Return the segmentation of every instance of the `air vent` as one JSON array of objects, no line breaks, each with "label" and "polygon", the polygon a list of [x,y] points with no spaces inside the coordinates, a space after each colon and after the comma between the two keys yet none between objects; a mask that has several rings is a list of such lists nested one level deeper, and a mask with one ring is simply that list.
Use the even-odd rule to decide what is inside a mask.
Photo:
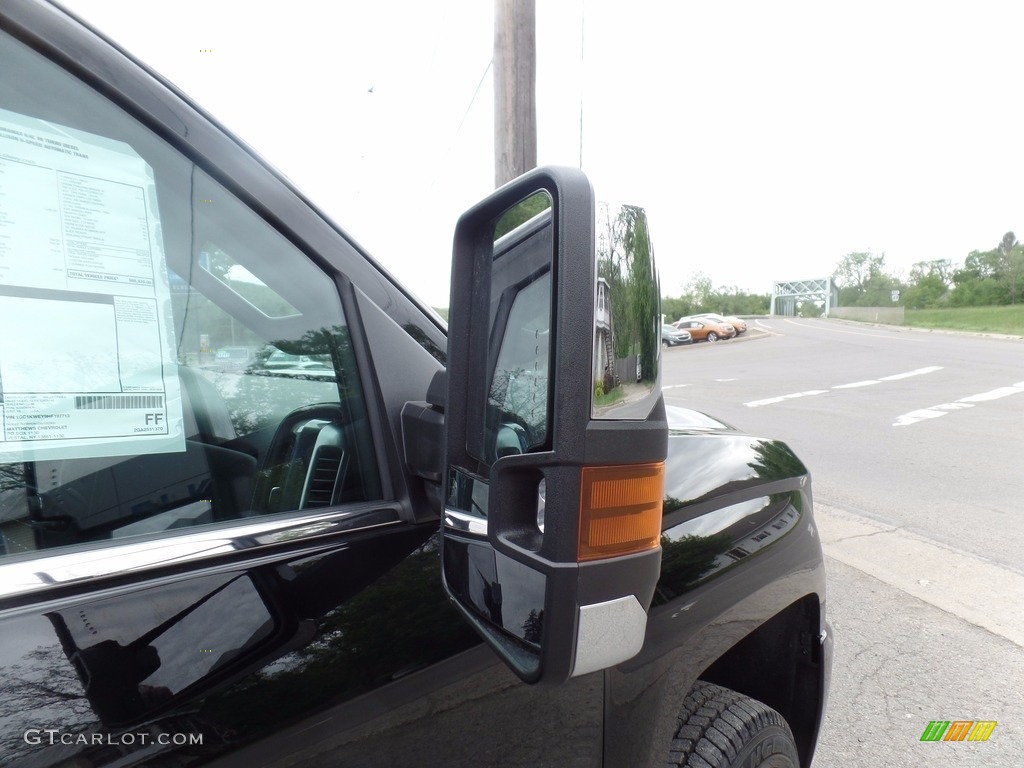
[{"label": "air vent", "polygon": [[317,451],[310,471],[303,508],[313,508],[330,506],[333,500],[334,491],[342,461],[342,452],[337,446],[321,446]]}]

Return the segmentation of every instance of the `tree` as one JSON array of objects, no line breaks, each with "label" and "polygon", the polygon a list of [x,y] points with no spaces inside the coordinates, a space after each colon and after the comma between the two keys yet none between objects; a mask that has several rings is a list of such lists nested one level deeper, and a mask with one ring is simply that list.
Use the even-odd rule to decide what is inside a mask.
[{"label": "tree", "polygon": [[915,263],[911,269],[910,276],[910,285],[906,288],[903,298],[904,305],[909,308],[926,308],[939,306],[949,301],[950,297],[950,284],[953,278],[954,270],[952,260],[942,260],[924,261]]},{"label": "tree", "polygon": [[999,254],[999,269],[1002,280],[1007,288],[1009,304],[1016,303],[1019,286],[1024,276],[1024,252],[1013,231],[1005,233],[997,249]]},{"label": "tree", "polygon": [[902,293],[906,287],[899,279],[889,274],[880,271],[872,276],[868,281],[856,305],[863,306],[892,306],[892,292],[897,291]]},{"label": "tree", "polygon": [[[954,272],[953,278],[955,282],[965,282],[971,279],[983,279],[995,277],[999,271],[999,266],[1000,257],[998,249],[987,251],[972,251],[966,258],[962,269]],[[958,275],[961,276],[958,281]]]},{"label": "tree", "polygon": [[953,272],[952,279],[954,286],[950,296],[950,305],[955,306],[981,306],[1005,304],[1008,300],[1007,288],[1000,278],[1000,253],[998,248],[987,251],[972,251],[966,258],[963,266]]},{"label": "tree", "polygon": [[725,315],[751,315],[767,313],[770,305],[770,294],[752,294],[742,291],[738,286],[722,286],[712,289],[710,279],[698,271],[685,286],[683,295],[676,297],[662,297],[662,308],[666,321],[670,323],[681,317],[702,312],[715,312]]},{"label": "tree", "polygon": [[1004,257],[1009,255],[1014,247],[1018,244],[1016,236],[1012,231],[1008,231],[1003,237],[998,247],[998,250]]},{"label": "tree", "polygon": [[502,216],[495,228],[495,240],[506,234],[543,211],[551,207],[551,197],[545,192],[537,192],[514,206]]},{"label": "tree", "polygon": [[650,381],[656,375],[659,346],[661,342],[660,325],[660,288],[656,281],[654,256],[649,234],[646,212],[642,208],[624,205],[615,212],[605,203],[601,203],[598,210],[597,237],[598,274],[607,284],[616,361],[637,355],[643,378]]},{"label": "tree", "polygon": [[[626,275],[628,271],[628,259],[622,248],[622,222],[619,216],[613,217],[607,203],[599,203],[597,230],[597,275],[607,283],[609,307],[615,310],[626,305]],[[613,337],[615,358],[623,358],[631,354],[628,318],[624,321],[627,325],[621,326],[619,317],[613,315],[612,322],[616,325]]]},{"label": "tree", "polygon": [[948,286],[951,283],[954,272],[953,260],[945,259],[916,262],[911,268],[910,277],[913,284],[926,277],[936,277],[944,284]]},{"label": "tree", "polygon": [[882,273],[884,264],[884,254],[878,255],[865,252],[848,253],[838,264],[833,275],[839,288],[854,288],[862,293],[871,279]]},{"label": "tree", "polygon": [[640,365],[645,380],[652,380],[656,375],[656,362],[661,341],[660,322],[660,292],[656,280],[656,272],[646,213],[641,207],[624,205],[620,217],[623,222],[623,248],[629,259],[628,286],[628,311],[631,318],[631,324],[638,338]]},{"label": "tree", "polygon": [[849,254],[842,259],[837,266],[833,276],[839,286],[839,305],[844,306],[880,306],[891,305],[891,295],[894,290],[903,290],[904,287],[900,280],[884,271],[884,254],[880,255],[863,252]]},{"label": "tree", "polygon": [[1007,284],[1009,293],[1009,302],[1012,304],[1017,302],[1018,294],[1021,286],[1024,281],[1024,246],[1017,244],[1011,251],[1005,260],[1005,267],[1004,280]]},{"label": "tree", "polygon": [[1005,233],[994,249],[986,251],[973,251],[966,257],[963,267],[954,271],[952,275],[953,289],[950,295],[950,303],[954,306],[979,306],[1017,303],[1024,285],[1024,245],[1018,242],[1014,232],[1010,231]]},{"label": "tree", "polygon": [[701,311],[708,311],[717,312],[724,315],[763,314],[768,312],[770,304],[770,294],[750,294],[742,291],[736,286],[731,287],[719,286],[708,298],[708,305],[700,308]]},{"label": "tree", "polygon": [[711,304],[711,298],[714,290],[711,280],[701,272],[697,272],[684,287],[684,296],[688,297],[697,311],[711,311],[706,308]]},{"label": "tree", "polygon": [[823,306],[824,302],[820,301],[805,300],[800,302],[797,308],[798,315],[802,317],[818,317],[823,315]]},{"label": "tree", "polygon": [[680,318],[687,315],[692,314],[692,305],[687,297],[662,297],[662,309],[666,322],[671,323]]}]

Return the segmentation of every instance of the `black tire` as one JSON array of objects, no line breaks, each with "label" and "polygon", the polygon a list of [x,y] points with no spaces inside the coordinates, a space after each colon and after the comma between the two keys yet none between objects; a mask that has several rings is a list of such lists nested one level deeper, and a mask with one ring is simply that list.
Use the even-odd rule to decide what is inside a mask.
[{"label": "black tire", "polygon": [[669,753],[668,765],[690,768],[800,768],[798,752],[792,732],[782,715],[760,702],[725,688],[699,681],[687,696],[679,717],[679,725]]},{"label": "black tire", "polygon": [[707,335],[707,341],[709,342],[713,342],[717,341],[719,337],[718,336],[715,332],[709,332]]}]

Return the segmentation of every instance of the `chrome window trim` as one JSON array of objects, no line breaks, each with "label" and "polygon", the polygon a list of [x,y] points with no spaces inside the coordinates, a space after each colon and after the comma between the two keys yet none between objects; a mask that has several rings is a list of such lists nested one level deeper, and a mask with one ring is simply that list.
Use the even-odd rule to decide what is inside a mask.
[{"label": "chrome window trim", "polygon": [[[215,558],[246,550],[254,558],[269,557],[276,547],[300,540],[325,547],[334,545],[320,539],[347,531],[362,531],[398,525],[402,522],[398,512],[386,503],[376,502],[340,510],[250,522],[233,521],[226,526],[120,544],[108,544],[70,551],[43,550],[17,557],[15,561],[0,560],[0,601],[39,594],[61,587],[84,584],[104,578],[137,574],[143,579],[149,571],[172,566],[201,566]],[[364,525],[359,524],[359,518],[374,512],[391,513],[394,519],[369,521]]]}]

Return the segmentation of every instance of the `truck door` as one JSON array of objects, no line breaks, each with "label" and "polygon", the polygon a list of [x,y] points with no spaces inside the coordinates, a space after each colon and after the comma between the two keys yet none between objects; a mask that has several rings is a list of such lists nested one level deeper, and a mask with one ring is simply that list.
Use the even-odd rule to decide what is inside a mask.
[{"label": "truck door", "polygon": [[[602,677],[594,674],[554,691],[526,686],[486,647],[452,606],[442,590],[438,514],[412,492],[401,457],[399,411],[406,400],[421,399],[444,361],[444,331],[284,180],[165,83],[54,6],[18,0],[0,10],[0,471],[0,739],[4,760],[36,765],[343,764],[349,765],[598,764],[601,751]],[[218,349],[251,349],[245,367],[218,365]]]}]

